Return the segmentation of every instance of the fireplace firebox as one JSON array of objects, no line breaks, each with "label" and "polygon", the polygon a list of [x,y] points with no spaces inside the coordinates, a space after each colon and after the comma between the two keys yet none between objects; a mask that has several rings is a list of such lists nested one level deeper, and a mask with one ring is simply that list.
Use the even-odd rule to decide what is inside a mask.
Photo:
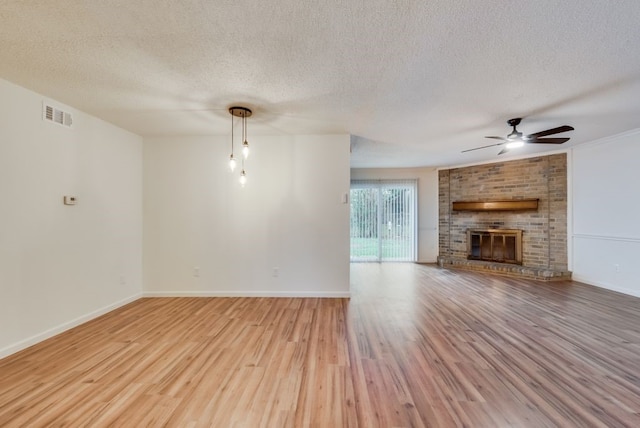
[{"label": "fireplace firebox", "polygon": [[514,229],[489,229],[483,230],[467,229],[467,258],[470,260],[480,260],[516,264],[522,265],[522,230]]}]

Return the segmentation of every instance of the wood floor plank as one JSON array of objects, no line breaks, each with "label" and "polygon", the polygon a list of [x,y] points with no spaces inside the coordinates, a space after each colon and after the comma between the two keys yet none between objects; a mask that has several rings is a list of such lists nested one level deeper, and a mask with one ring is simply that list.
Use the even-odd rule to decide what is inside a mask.
[{"label": "wood floor plank", "polygon": [[144,298],[0,361],[0,427],[86,426],[251,427],[547,427],[561,426],[640,427],[640,299],[570,281],[547,283],[410,264],[354,264],[351,271],[352,299],[240,298]]}]

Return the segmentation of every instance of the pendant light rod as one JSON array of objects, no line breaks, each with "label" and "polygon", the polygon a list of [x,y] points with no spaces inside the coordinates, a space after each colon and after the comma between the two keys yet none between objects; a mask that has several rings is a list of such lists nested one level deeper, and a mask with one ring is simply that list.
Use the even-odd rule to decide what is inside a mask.
[{"label": "pendant light rod", "polygon": [[231,152],[229,160],[229,167],[232,173],[235,169],[236,165],[236,161],[234,157],[234,116],[232,116],[231,129]]},{"label": "pendant light rod", "polygon": [[249,155],[249,150],[250,152],[249,145],[247,139],[247,132],[246,117],[245,115],[242,119],[242,130],[243,134],[242,139],[242,155],[245,160]]}]

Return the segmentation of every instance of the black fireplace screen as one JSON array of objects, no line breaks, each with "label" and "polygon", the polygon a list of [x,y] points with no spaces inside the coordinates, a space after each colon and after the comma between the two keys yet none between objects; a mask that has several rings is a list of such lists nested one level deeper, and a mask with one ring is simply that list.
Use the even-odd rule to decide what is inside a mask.
[{"label": "black fireplace screen", "polygon": [[508,229],[497,229],[477,230],[469,229],[467,232],[468,259],[475,260],[481,260],[505,263],[522,264],[522,230]]}]

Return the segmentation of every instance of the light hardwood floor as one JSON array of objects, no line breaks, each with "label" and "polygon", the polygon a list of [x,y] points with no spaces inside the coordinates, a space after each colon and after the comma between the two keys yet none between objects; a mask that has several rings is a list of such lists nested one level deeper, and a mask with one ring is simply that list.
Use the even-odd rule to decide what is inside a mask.
[{"label": "light hardwood floor", "polygon": [[573,282],[543,283],[409,264],[353,264],[352,299],[192,298],[144,298],[56,337],[0,361],[0,427],[79,426],[347,427],[452,426],[484,427],[605,426],[640,427],[640,300]]}]

